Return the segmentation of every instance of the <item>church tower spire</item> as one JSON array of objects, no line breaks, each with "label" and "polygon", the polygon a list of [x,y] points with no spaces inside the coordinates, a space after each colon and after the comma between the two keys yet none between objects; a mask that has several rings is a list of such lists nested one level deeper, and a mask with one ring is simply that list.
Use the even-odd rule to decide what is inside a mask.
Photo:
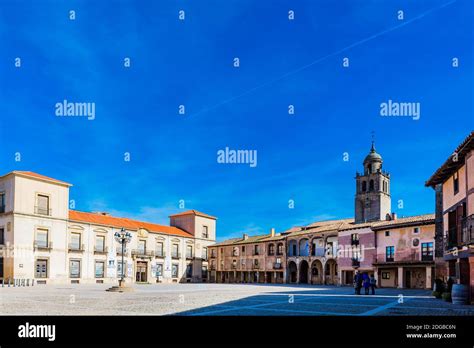
[{"label": "church tower spire", "polygon": [[373,221],[385,220],[387,216],[391,211],[390,182],[390,174],[386,172],[382,171],[382,156],[376,152],[374,140],[372,136],[372,143],[370,151],[363,161],[364,170],[363,174],[356,173],[356,185],[355,208],[355,222],[358,223]]}]

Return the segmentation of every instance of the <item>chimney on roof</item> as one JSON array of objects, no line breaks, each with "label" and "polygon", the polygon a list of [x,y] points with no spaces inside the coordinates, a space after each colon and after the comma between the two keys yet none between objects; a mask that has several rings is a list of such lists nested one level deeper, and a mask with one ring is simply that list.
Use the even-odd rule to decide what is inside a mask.
[{"label": "chimney on roof", "polygon": [[243,240],[247,240],[248,238],[248,234],[244,233],[243,236]]},{"label": "chimney on roof", "polygon": [[275,228],[271,228],[271,237],[274,237],[275,235]]}]

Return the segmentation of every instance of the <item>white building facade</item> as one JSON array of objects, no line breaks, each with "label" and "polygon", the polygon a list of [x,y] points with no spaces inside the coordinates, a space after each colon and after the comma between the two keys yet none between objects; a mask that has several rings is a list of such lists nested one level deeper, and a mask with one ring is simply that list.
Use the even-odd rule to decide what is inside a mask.
[{"label": "white building facade", "polygon": [[[114,217],[106,213],[89,213],[69,209],[69,190],[71,184],[30,172],[15,171],[0,177],[0,247],[2,251],[0,258],[0,278],[5,282],[16,280],[34,280],[36,284],[107,283],[115,284],[123,272],[127,282],[147,283],[198,282],[206,282],[208,278],[208,258],[207,247],[215,243],[216,233],[216,218],[196,211],[191,210],[170,216],[170,226],[161,225],[124,218]],[[123,228],[132,234],[131,242],[127,244],[123,254],[123,268],[122,266],[122,247],[114,238],[114,233]]]}]

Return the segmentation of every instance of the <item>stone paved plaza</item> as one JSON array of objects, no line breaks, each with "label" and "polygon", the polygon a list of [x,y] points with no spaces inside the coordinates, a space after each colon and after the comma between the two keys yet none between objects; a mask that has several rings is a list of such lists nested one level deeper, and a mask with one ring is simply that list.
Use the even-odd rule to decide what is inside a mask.
[{"label": "stone paved plaza", "polygon": [[438,316],[461,315],[474,315],[474,306],[455,305],[433,298],[428,290],[377,289],[376,296],[354,295],[351,287],[275,285],[227,284],[159,284],[133,285],[135,291],[131,293],[111,293],[104,290],[110,286],[99,285],[85,285],[41,286],[13,288],[0,288],[0,315],[222,315],[308,315],[312,316],[329,315],[349,315],[353,316],[388,315],[433,315]]}]

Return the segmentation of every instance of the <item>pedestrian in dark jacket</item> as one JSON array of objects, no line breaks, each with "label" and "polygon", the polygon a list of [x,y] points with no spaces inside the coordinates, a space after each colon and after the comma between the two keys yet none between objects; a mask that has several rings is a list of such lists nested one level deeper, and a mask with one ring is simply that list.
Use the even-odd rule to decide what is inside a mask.
[{"label": "pedestrian in dark jacket", "polygon": [[377,282],[373,274],[370,277],[370,282],[371,294],[374,295],[375,295],[375,291],[376,283]]},{"label": "pedestrian in dark jacket", "polygon": [[358,271],[357,287],[357,294],[360,295],[361,293],[361,289],[363,285],[363,275],[359,272]]},{"label": "pedestrian in dark jacket", "polygon": [[354,278],[354,284],[355,294],[360,295],[361,286],[362,282],[362,276],[358,270]]},{"label": "pedestrian in dark jacket", "polygon": [[370,281],[369,277],[367,273],[364,273],[363,276],[363,284],[365,291],[365,295],[368,295],[369,293]]}]

